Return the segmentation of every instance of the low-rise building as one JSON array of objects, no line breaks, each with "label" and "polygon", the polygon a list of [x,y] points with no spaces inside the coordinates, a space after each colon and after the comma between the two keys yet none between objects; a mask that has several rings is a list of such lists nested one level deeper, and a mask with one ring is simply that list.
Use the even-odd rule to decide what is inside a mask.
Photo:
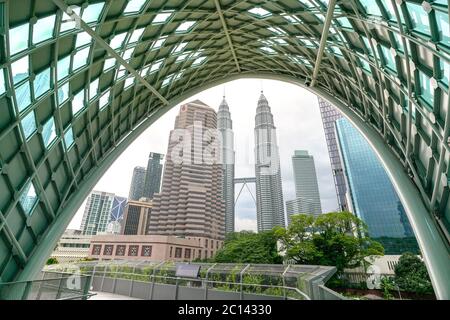
[{"label": "low-rise building", "polygon": [[89,258],[104,260],[136,260],[159,261],[191,261],[195,259],[199,259],[212,258],[215,254],[223,245],[223,241],[213,240],[205,238],[198,238],[192,237],[182,238],[173,236],[155,235],[99,235],[92,238],[89,250]]},{"label": "low-rise building", "polygon": [[67,229],[61,237],[55,249],[51,255],[52,258],[56,258],[59,263],[66,263],[75,262],[83,259],[88,257],[89,253],[90,241],[93,236],[87,235],[82,235],[81,230],[77,230]]}]

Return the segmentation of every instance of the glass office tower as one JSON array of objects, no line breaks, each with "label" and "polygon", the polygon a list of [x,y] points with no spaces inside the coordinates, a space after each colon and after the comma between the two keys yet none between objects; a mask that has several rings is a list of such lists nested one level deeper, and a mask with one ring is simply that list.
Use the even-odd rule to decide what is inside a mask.
[{"label": "glass office tower", "polygon": [[404,252],[418,252],[418,246],[404,209],[396,192],[388,176],[378,158],[365,139],[345,118],[336,120],[336,134],[346,180],[349,209],[367,224],[370,237],[382,243],[385,249],[385,254],[400,254]]}]

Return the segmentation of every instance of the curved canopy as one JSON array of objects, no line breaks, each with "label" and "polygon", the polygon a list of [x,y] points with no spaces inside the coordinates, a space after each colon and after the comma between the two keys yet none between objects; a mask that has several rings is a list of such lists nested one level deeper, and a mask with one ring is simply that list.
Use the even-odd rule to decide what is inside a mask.
[{"label": "curved canopy", "polygon": [[[427,227],[443,248],[448,248],[450,214],[449,195],[449,93],[450,53],[449,9],[447,0],[353,0],[349,1],[321,0],[167,0],[6,0],[0,3],[0,255],[0,282],[30,276],[38,270],[83,199],[101,175],[132,140],[161,115],[183,99],[211,85],[240,77],[256,76],[292,80],[325,97],[333,98],[334,103],[364,126],[370,127],[389,149],[418,190],[418,198],[426,209],[421,213],[432,221]],[[420,222],[411,221],[417,236]]]}]

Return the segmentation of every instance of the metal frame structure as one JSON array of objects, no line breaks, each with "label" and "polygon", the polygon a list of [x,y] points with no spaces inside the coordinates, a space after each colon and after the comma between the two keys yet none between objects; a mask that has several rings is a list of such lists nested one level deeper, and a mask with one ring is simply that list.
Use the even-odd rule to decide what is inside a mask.
[{"label": "metal frame structure", "polygon": [[249,183],[251,183],[255,184],[256,182],[256,178],[254,177],[248,177],[244,178],[235,178],[234,180],[234,184],[242,184],[241,188],[235,200],[234,201],[234,207],[239,199],[241,194],[244,187],[246,187],[250,194],[251,195],[256,207],[256,201],[255,197],[252,192],[248,186]]},{"label": "metal frame structure", "polygon": [[[235,79],[254,77],[283,80],[300,85],[335,105],[366,137],[384,164],[405,208],[423,253],[438,298],[450,298],[449,247],[450,231],[449,166],[450,101],[449,94],[450,60],[449,9],[447,0],[352,0],[348,1],[304,0],[187,0],[152,1],[148,0],[1,0],[0,5],[0,173],[0,282],[31,280],[35,278],[54,246],[87,194],[114,161],[130,143],[163,114],[185,99],[207,88]],[[63,11],[71,7],[67,13],[76,21],[71,22]],[[334,11],[327,7],[335,2]]]}]

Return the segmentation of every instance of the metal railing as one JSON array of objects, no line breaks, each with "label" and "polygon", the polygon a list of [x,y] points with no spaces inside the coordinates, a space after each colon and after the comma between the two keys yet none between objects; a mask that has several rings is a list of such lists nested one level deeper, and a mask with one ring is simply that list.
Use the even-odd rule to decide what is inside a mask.
[{"label": "metal railing", "polygon": [[[271,297],[286,300],[310,300],[310,297],[300,290],[298,288],[280,285],[257,284],[251,283],[235,282],[212,280],[201,278],[189,278],[157,275],[153,274],[147,275],[135,273],[121,272],[114,272],[102,270],[104,272],[93,272],[91,275],[95,280],[96,276],[99,281],[93,283],[93,291],[106,292],[123,295],[125,291],[128,296],[132,296],[133,286],[137,283],[148,285],[147,290],[146,298],[150,300],[154,299],[155,288],[157,285],[159,290],[163,290],[162,285],[172,290],[171,299],[178,300],[180,288],[191,288],[202,291],[203,300],[209,300],[211,292],[217,293],[218,292],[227,293],[235,299],[243,300],[246,295],[251,295],[254,299]],[[122,288],[118,288],[118,280],[121,281]],[[125,290],[122,286],[127,286]],[[107,291],[104,287],[108,287]]]},{"label": "metal railing", "polygon": [[[48,272],[44,272],[41,279],[35,280],[0,283],[0,300],[86,300],[95,294],[89,292],[92,278],[90,275],[75,274]],[[49,274],[52,278],[46,278]]]}]

